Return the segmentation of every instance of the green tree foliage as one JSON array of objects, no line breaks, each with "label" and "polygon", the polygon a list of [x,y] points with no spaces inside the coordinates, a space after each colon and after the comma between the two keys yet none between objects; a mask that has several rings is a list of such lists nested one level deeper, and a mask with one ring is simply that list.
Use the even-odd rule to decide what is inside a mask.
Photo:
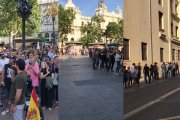
[{"label": "green tree foliage", "polygon": [[81,31],[84,35],[85,33],[85,36],[81,38],[81,41],[87,45],[87,43],[92,43],[96,41],[97,40],[99,42],[101,42],[101,37],[102,39],[103,32],[101,28],[101,23],[105,21],[104,20],[101,16],[94,16],[91,18],[91,22],[89,22],[86,24],[82,26],[81,27]]},{"label": "green tree foliage", "polygon": [[108,39],[109,39],[111,43],[113,41],[114,43],[117,39],[118,40],[123,37],[123,21],[121,20],[119,21],[117,22],[119,23],[114,22],[110,22],[106,27],[106,29],[104,33],[104,36]]},{"label": "green tree foliage", "polygon": [[74,13],[73,9],[65,9],[60,5],[59,5],[58,20],[58,25],[59,29],[58,27],[59,33],[59,38],[61,39],[59,39],[62,43],[63,46],[64,38],[63,40],[63,35],[66,35],[71,32],[71,29],[72,23],[75,18],[75,11]]},{"label": "green tree foliage", "polygon": [[[21,28],[22,24],[21,19],[17,12],[16,7],[16,0],[0,0],[0,33],[1,36],[7,36],[12,35],[21,36],[22,31]],[[32,24],[26,22],[26,33],[27,35],[31,35],[39,32],[40,30],[41,22],[40,24],[41,16],[41,15],[39,11],[38,6],[37,0],[30,0],[31,5],[33,6],[32,11],[32,15],[30,17]]]}]

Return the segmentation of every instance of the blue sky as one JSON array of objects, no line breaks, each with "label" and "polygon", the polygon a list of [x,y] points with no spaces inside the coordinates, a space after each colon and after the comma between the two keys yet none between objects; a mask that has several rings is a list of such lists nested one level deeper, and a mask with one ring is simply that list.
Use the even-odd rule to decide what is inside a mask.
[{"label": "blue sky", "polygon": [[[76,6],[77,7],[81,10],[82,15],[89,16],[93,16],[95,13],[95,9],[97,8],[98,4],[98,0],[73,0],[73,2]],[[123,12],[123,0],[104,0],[106,5],[107,5],[108,10],[111,11],[117,11],[117,6],[121,6],[120,7],[122,10]],[[67,0],[59,0],[60,3],[64,6],[67,2]]]}]

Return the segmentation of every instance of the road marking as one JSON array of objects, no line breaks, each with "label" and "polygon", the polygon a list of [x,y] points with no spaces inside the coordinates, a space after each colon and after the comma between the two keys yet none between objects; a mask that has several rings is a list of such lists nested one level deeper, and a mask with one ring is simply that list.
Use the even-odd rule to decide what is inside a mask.
[{"label": "road marking", "polygon": [[171,95],[179,91],[180,91],[180,86],[179,88],[172,90],[174,91],[169,92],[166,94],[162,96],[155,100],[151,101],[144,105],[128,113],[124,115],[124,119],[126,119],[138,113],[151,106],[156,103],[160,102],[161,100],[166,98]]},{"label": "road marking", "polygon": [[160,119],[158,120],[175,120],[180,118],[180,116],[175,116],[173,117],[172,117]]}]

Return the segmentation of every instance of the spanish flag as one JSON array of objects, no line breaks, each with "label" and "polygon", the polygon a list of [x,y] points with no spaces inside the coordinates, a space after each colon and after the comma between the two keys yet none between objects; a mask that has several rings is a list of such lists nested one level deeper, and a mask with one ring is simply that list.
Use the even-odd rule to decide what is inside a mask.
[{"label": "spanish flag", "polygon": [[38,104],[37,97],[35,89],[33,89],[32,92],[29,105],[27,114],[26,119],[27,120],[40,120],[40,114]]}]

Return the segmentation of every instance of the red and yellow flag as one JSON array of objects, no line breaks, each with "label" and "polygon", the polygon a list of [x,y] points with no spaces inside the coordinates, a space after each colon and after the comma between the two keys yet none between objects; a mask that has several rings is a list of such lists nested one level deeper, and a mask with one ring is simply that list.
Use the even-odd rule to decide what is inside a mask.
[{"label": "red and yellow flag", "polygon": [[27,114],[26,119],[27,120],[40,120],[40,114],[38,104],[37,97],[35,89],[33,89],[32,92],[29,105]]}]

